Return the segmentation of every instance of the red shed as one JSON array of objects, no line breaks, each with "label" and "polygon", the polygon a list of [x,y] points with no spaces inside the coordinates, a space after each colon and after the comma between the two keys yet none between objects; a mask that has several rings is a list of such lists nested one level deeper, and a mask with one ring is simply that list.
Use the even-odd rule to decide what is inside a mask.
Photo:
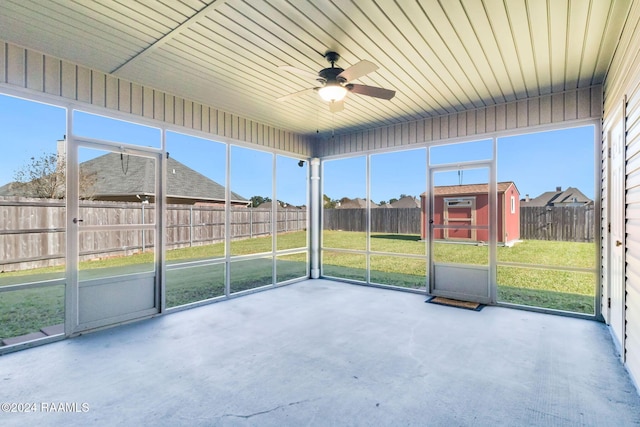
[{"label": "red shed", "polygon": [[[467,184],[463,185],[435,186],[434,211],[434,223],[448,225],[460,224],[464,226],[488,224],[488,184]],[[498,187],[498,235],[498,243],[510,244],[519,239],[520,221],[520,209],[519,192],[514,182],[499,182]],[[488,230],[476,230],[447,228],[447,229],[434,229],[434,239],[445,240],[489,241]],[[426,227],[425,192],[421,196],[421,238],[426,239]]]}]

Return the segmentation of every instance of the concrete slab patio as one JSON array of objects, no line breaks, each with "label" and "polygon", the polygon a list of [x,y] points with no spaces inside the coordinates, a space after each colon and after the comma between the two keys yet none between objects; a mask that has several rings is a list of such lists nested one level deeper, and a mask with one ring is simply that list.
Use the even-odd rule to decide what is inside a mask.
[{"label": "concrete slab patio", "polygon": [[[99,426],[127,425],[280,426],[365,426],[566,425],[621,426],[640,425],[640,398],[619,360],[605,325],[596,322],[489,306],[479,312],[425,303],[421,295],[319,280],[309,281],[50,344],[0,357],[0,424],[4,426],[32,425]],[[10,412],[28,406],[29,413]]]}]

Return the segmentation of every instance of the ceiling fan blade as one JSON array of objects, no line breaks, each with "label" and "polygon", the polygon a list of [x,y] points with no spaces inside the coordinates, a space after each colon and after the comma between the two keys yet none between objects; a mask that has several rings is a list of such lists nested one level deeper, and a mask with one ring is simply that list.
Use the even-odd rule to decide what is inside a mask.
[{"label": "ceiling fan blade", "polygon": [[320,77],[317,74],[309,71],[296,68],[292,66],[289,66],[285,65],[283,66],[279,66],[278,69],[281,70],[287,71],[292,73],[297,74],[310,79],[316,80]]},{"label": "ceiling fan blade", "polygon": [[339,78],[344,78],[348,82],[357,79],[378,69],[377,65],[367,60],[362,60],[346,69],[337,76]]},{"label": "ceiling fan blade", "polygon": [[353,93],[388,100],[392,99],[395,95],[395,91],[387,89],[371,86],[355,84],[350,84],[345,86]]},{"label": "ceiling fan blade", "polygon": [[287,101],[293,98],[305,95],[306,94],[314,91],[317,88],[309,88],[301,91],[296,92],[277,98],[277,101],[282,102]]},{"label": "ceiling fan blade", "polygon": [[336,113],[342,111],[344,108],[344,102],[343,100],[341,101],[332,101],[329,105],[329,109],[331,113]]}]

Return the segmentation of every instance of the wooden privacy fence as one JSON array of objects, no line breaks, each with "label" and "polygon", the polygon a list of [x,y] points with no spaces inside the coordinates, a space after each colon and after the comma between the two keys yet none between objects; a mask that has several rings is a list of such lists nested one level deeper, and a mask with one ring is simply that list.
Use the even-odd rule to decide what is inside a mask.
[{"label": "wooden privacy fence", "polygon": [[[421,208],[373,208],[371,211],[371,232],[406,234],[420,234],[420,228]],[[323,213],[323,221],[324,229],[329,230],[358,231],[363,232],[367,230],[366,209],[325,209]]]},{"label": "wooden privacy fence", "polygon": [[[66,208],[64,202],[57,200],[14,198],[0,199],[0,271],[6,271],[60,265],[65,261],[65,232]],[[593,205],[572,207],[520,207],[520,239],[594,242],[595,220]],[[225,229],[225,210],[221,206],[168,205],[165,231],[168,249],[211,244],[224,241]],[[278,233],[307,229],[307,211],[298,209],[278,209],[276,220],[272,221],[273,212],[269,209],[233,207],[230,212],[230,236],[235,240],[271,234],[273,222]],[[125,255],[145,250],[155,246],[153,233],[138,230],[134,231],[86,231],[79,233],[80,260]],[[141,203],[83,201],[80,207],[84,225],[149,224],[154,217],[154,206]],[[381,233],[420,234],[421,208],[371,208],[371,231]],[[325,209],[323,215],[324,229],[365,232],[367,228],[366,209]]]},{"label": "wooden privacy fence", "polygon": [[[0,272],[60,265],[65,263],[66,229],[66,209],[64,201],[10,197],[0,199]],[[148,230],[133,230],[82,231],[82,226],[136,224],[152,224],[155,214],[154,204],[119,202],[82,201],[80,205],[80,216],[83,220],[78,238],[80,260],[126,255],[152,248],[156,244],[153,233]],[[166,245],[168,249],[204,245],[223,242],[225,234],[225,206],[168,205],[165,220]],[[230,212],[230,233],[233,240],[256,237],[271,234],[274,224],[278,233],[305,230],[307,226],[307,212],[303,209],[278,209],[274,222],[272,209],[248,208],[234,208]]]},{"label": "wooden privacy fence", "polygon": [[520,208],[520,239],[525,240],[545,240],[564,241],[587,242],[594,242],[595,236],[595,213],[593,204],[580,206],[529,207],[525,206]]},{"label": "wooden privacy fence", "polygon": [[[166,230],[168,247],[172,248],[208,244],[224,241],[224,235],[225,214],[224,207],[197,206],[187,205],[169,205],[167,211],[167,221]],[[230,237],[235,240],[272,234],[272,209],[248,208],[241,208],[232,208],[230,214]],[[276,216],[276,229],[278,233],[305,230],[307,226],[307,212],[303,209],[288,209],[278,208]]]},{"label": "wooden privacy fence", "polygon": [[[520,239],[586,242],[594,242],[595,220],[593,204],[583,206],[535,207],[520,207]],[[372,208],[371,213],[371,232],[407,234],[420,234],[421,208]],[[363,232],[367,230],[366,209],[324,209],[323,214],[323,221],[324,229],[329,230],[356,231]]]}]

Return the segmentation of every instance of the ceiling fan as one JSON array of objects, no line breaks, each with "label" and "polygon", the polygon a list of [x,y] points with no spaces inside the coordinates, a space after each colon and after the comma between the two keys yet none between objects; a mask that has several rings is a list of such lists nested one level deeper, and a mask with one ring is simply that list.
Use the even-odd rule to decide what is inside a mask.
[{"label": "ceiling fan", "polygon": [[349,83],[378,69],[378,65],[366,60],[362,60],[347,69],[334,66],[340,57],[338,53],[330,51],[325,53],[324,57],[331,63],[331,67],[320,70],[317,74],[304,70],[289,66],[281,66],[279,69],[298,74],[316,80],[321,83],[321,86],[307,89],[284,96],[277,99],[279,101],[286,101],[292,98],[307,94],[315,90],[323,100],[330,103],[329,108],[331,112],[338,112],[344,109],[344,99],[349,92],[362,95],[388,100],[392,99],[395,95],[396,91],[372,86]]}]

